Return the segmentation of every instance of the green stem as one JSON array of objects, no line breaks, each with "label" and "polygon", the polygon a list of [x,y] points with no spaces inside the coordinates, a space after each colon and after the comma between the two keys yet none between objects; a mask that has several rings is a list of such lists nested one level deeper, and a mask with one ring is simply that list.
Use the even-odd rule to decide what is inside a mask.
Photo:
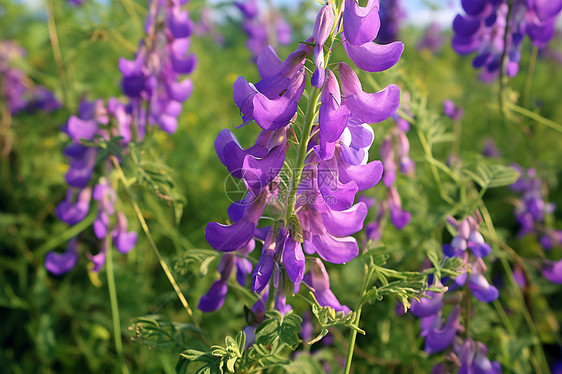
[{"label": "green stem", "polygon": [[[522,310],[525,321],[535,339],[535,355],[540,359],[541,363],[532,361],[535,367],[535,372],[540,373],[548,373],[550,372],[545,354],[540,340],[540,336],[529,309],[529,305],[525,301],[525,297],[521,289],[517,284],[513,275],[513,272],[505,256],[498,256],[502,266],[509,279],[510,285],[514,290],[519,302],[522,306]],[[502,242],[497,236],[491,217],[484,203],[482,201],[480,209],[485,223],[490,232],[493,237],[495,242]]]},{"label": "green stem", "polygon": [[529,104],[530,96],[532,85],[534,73],[538,56],[539,47],[533,46],[527,74],[523,96],[523,106],[528,108]]},{"label": "green stem", "polygon": [[[362,308],[364,304],[364,297],[367,292],[367,288],[370,283],[370,279],[373,273],[372,268],[366,265],[364,267],[365,275],[363,280],[361,296],[357,304],[356,313],[356,317],[354,323],[358,328],[359,326],[360,320],[362,312]],[[355,349],[356,340],[358,331],[357,329],[352,329],[350,335],[350,339],[347,354],[346,361],[346,365],[344,373],[349,374],[351,370],[353,356]]]},{"label": "green stem", "polygon": [[464,288],[464,296],[463,294],[464,300],[464,329],[465,327],[464,336],[465,340],[466,340],[470,337],[469,331],[471,316],[471,292],[468,287],[468,282],[467,282]]},{"label": "green stem", "polygon": [[127,180],[117,160],[114,156],[111,156],[113,164],[124,187],[131,200],[132,204],[142,228],[153,251],[156,255],[162,268],[188,315],[195,327],[200,328],[187,301],[175,279],[171,271],[156,245],[152,237],[147,224],[140,208],[134,199],[128,185]]},{"label": "green stem", "polygon": [[288,205],[285,218],[285,223],[286,225],[290,218],[293,215],[296,202],[297,192],[301,179],[304,166],[304,162],[306,157],[309,138],[310,136],[314,118],[316,113],[316,109],[321,92],[321,90],[314,88],[310,99],[307,106],[307,109],[304,121],[304,126],[303,131],[299,140],[300,143],[297,155],[297,160],[293,174],[291,189],[289,196]]},{"label": "green stem", "polygon": [[110,300],[115,343],[115,347],[119,360],[123,374],[128,374],[129,372],[125,359],[123,351],[119,313],[119,309],[116,290],[113,265],[112,256],[112,238],[110,233],[108,233],[105,240],[106,252],[106,266],[108,285]]},{"label": "green stem", "polygon": [[69,101],[68,83],[67,78],[65,72],[65,68],[58,36],[56,25],[54,5],[52,0],[47,0],[46,3],[47,7],[48,25],[48,30],[50,41],[51,46],[57,69],[63,93],[63,101],[66,107],[69,104],[68,99]]},{"label": "green stem", "polygon": [[510,23],[510,18],[512,11],[512,1],[508,0],[508,11],[506,17],[506,21],[504,30],[502,55],[501,55],[499,71],[499,103],[500,113],[502,124],[505,124],[505,119],[504,96],[504,86],[505,60],[507,53],[507,49],[508,35]]},{"label": "green stem", "polygon": [[[433,162],[429,162],[431,170],[441,197],[444,201],[452,205],[455,203],[453,199],[446,194],[442,188],[442,182],[438,172],[437,168]],[[433,159],[431,148],[425,136],[419,127],[416,127],[416,131],[421,144],[425,154],[426,159],[429,161]]]}]

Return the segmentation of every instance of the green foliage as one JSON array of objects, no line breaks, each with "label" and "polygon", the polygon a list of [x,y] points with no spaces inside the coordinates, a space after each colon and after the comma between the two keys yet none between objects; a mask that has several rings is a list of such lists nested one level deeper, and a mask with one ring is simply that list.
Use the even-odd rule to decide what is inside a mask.
[{"label": "green foliage", "polygon": [[[190,373],[194,372],[190,367],[192,363],[199,366],[195,373],[208,374],[239,373],[247,373],[279,366],[285,366],[291,363],[283,353],[288,349],[293,352],[300,343],[298,335],[301,330],[302,318],[292,312],[288,312],[284,316],[276,310],[266,312],[266,318],[255,330],[255,342],[245,350],[246,340],[245,332],[239,332],[234,339],[227,335],[224,347],[216,345],[212,346],[209,351],[201,351],[189,349],[181,353],[176,369],[177,374]],[[295,369],[293,366],[288,372]]]},{"label": "green foliage", "polygon": [[484,190],[491,188],[504,186],[512,184],[519,178],[520,173],[512,167],[490,162],[489,160],[481,159],[477,162],[467,166],[462,170],[469,178],[477,183]]},{"label": "green foliage", "polygon": [[329,333],[329,328],[340,325],[355,330],[364,335],[366,333],[356,325],[356,312],[351,311],[346,314],[344,311],[340,311],[336,312],[335,309],[329,306],[324,307],[320,306],[312,293],[310,294],[314,302],[312,305],[312,312],[316,317],[321,327],[321,332],[316,338],[309,342],[309,344],[313,344],[319,341]]}]

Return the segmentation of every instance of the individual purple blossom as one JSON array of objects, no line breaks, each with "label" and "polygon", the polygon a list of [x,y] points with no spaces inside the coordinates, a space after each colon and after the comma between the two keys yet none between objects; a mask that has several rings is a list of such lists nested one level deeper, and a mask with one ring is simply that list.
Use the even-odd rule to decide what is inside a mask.
[{"label": "individual purple blossom", "polygon": [[333,293],[330,289],[330,285],[329,276],[325,267],[321,260],[313,258],[311,262],[310,269],[305,275],[304,282],[311,288],[314,295],[320,306],[325,307],[332,307],[337,312],[341,311],[347,314],[351,310],[345,305],[341,305]]},{"label": "individual purple blossom", "polygon": [[486,138],[484,144],[484,149],[482,153],[485,157],[501,157],[501,153],[499,149],[493,139],[489,138]]},{"label": "individual purple blossom", "polygon": [[327,2],[320,10],[315,21],[313,32],[313,37],[316,44],[315,45],[314,55],[316,68],[311,79],[311,83],[314,87],[319,88],[323,86],[325,77],[324,46],[326,41],[331,34],[335,18],[334,11],[330,2]]},{"label": "individual purple blossom", "polygon": [[444,323],[443,324],[441,309],[435,313],[422,318],[420,335],[426,339],[425,344],[425,353],[432,354],[447,349],[452,344],[460,326],[460,308],[457,304],[452,310]]},{"label": "individual purple blossom", "polygon": [[123,253],[128,253],[135,245],[137,241],[138,236],[137,232],[133,231],[127,231],[127,221],[126,217],[122,212],[118,212],[116,220],[117,222],[115,228],[112,232],[113,244],[117,250]]},{"label": "individual purple blossom", "polygon": [[464,110],[456,105],[453,101],[449,100],[445,100],[443,103],[443,110],[444,114],[453,120],[456,121],[461,120],[464,115]]},{"label": "individual purple blossom", "polygon": [[56,216],[62,221],[70,225],[74,225],[82,221],[88,213],[92,191],[91,187],[85,187],[87,188],[79,189],[71,188],[67,190],[66,199],[57,206],[55,210]]},{"label": "individual purple blossom", "polygon": [[471,373],[494,374],[501,374],[502,372],[500,364],[496,361],[492,362],[487,358],[488,348],[483,344],[479,342],[475,342],[469,338],[461,344],[455,344],[455,352],[457,353],[461,366],[458,373],[466,374]]},{"label": "individual purple blossom", "polygon": [[51,273],[57,275],[61,275],[66,273],[70,271],[74,267],[78,260],[78,253],[77,248],[78,242],[75,237],[68,242],[66,252],[62,253],[50,252],[46,254],[45,261],[45,268]]},{"label": "individual purple blossom", "polygon": [[555,283],[562,284],[562,260],[555,261],[545,260],[544,259],[541,270],[544,277],[551,282]]},{"label": "individual purple blossom", "polygon": [[203,311],[208,312],[220,309],[224,303],[228,288],[227,282],[233,272],[236,272],[236,280],[241,286],[245,286],[247,276],[250,272],[252,268],[251,262],[242,256],[247,256],[255,249],[255,242],[253,239],[243,248],[235,252],[230,252],[223,255],[217,269],[220,274],[220,279],[215,281],[207,293],[200,299],[198,308]]}]

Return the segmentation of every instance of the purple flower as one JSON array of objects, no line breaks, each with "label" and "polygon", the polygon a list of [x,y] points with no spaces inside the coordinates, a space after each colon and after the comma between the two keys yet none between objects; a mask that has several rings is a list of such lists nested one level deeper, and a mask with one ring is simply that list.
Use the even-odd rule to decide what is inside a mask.
[{"label": "purple flower", "polygon": [[[483,0],[481,1],[465,1],[461,2],[467,15],[457,15],[453,23],[453,28],[455,35],[452,41],[453,49],[460,54],[468,54],[478,52],[472,63],[475,68],[484,68],[481,78],[485,80],[490,80],[496,77],[500,67],[502,55],[506,54],[505,68],[507,75],[513,77],[518,71],[518,66],[521,55],[521,47],[525,35],[529,36],[533,44],[541,47],[545,46],[554,34],[553,23],[562,8],[562,4],[557,0],[545,6],[547,2],[521,1],[510,3],[505,0]],[[506,19],[509,13],[511,18]],[[508,7],[512,8],[508,12]]]},{"label": "purple flower", "polygon": [[421,324],[421,336],[426,338],[425,347],[425,351],[429,354],[435,353],[443,350],[447,348],[452,344],[460,325],[460,308],[457,304],[450,313],[445,324],[443,324],[440,311],[436,314],[423,318]]},{"label": "purple flower", "polygon": [[113,239],[113,243],[118,251],[124,253],[128,253],[135,245],[137,241],[137,233],[133,231],[129,232],[127,230],[127,221],[125,215],[121,212],[117,212],[117,224],[114,231],[112,233]]},{"label": "purple flower", "polygon": [[346,306],[341,304],[330,289],[330,283],[328,274],[324,265],[319,259],[313,258],[311,262],[310,270],[304,275],[304,281],[312,290],[314,295],[320,306],[325,307],[332,307],[337,312],[342,311],[347,314],[351,310]]},{"label": "purple flower", "polygon": [[464,111],[462,108],[458,107],[450,100],[445,100],[443,103],[443,112],[450,118],[456,121],[461,119],[464,115]]},{"label": "purple flower", "polygon": [[70,225],[74,225],[82,221],[88,213],[92,191],[93,190],[89,187],[78,190],[71,188],[67,190],[66,199],[57,206],[55,210],[56,216],[62,221]]},{"label": "purple flower", "polygon": [[246,277],[252,268],[251,262],[245,258],[239,257],[236,255],[247,256],[255,249],[255,241],[251,240],[244,248],[236,252],[230,252],[223,255],[217,269],[220,274],[220,279],[215,281],[207,293],[200,299],[198,307],[201,310],[207,312],[214,311],[220,309],[224,303],[228,289],[227,282],[232,272],[236,269],[236,279],[241,286],[245,286]]},{"label": "purple flower", "polygon": [[[248,205],[243,205],[241,209],[243,212],[233,224],[227,225],[212,222],[207,225],[206,232],[206,239],[213,248],[220,251],[227,252],[238,250],[247,245],[249,241],[253,238],[256,230],[257,224],[265,208],[266,200],[266,194],[263,190],[258,196],[250,198],[252,200]],[[234,203],[233,205],[242,205],[240,204]]]},{"label": "purple flower", "polygon": [[325,75],[324,56],[324,44],[332,31],[335,17],[331,3],[327,2],[321,9],[317,16],[314,26],[313,33],[313,37],[316,44],[315,47],[314,53],[316,69],[312,77],[311,83],[314,87],[319,88],[324,84]]},{"label": "purple flower", "polygon": [[545,278],[551,282],[555,283],[562,284],[562,260],[554,261],[544,260],[543,262],[541,271]]},{"label": "purple flower", "polygon": [[462,345],[458,345],[454,348],[459,357],[461,364],[459,371],[459,373],[466,374],[471,373],[494,374],[501,374],[501,365],[497,362],[490,362],[487,357],[488,349],[485,345],[479,342],[475,342],[469,338]]},{"label": "purple flower", "polygon": [[78,260],[77,239],[73,238],[68,242],[66,252],[62,253],[48,252],[45,258],[45,268],[51,273],[57,275],[61,275],[66,273],[73,269]]},{"label": "purple flower", "polygon": [[340,62],[339,67],[342,90],[344,97],[343,103],[347,106],[352,113],[353,117],[364,123],[377,123],[391,116],[398,108],[400,101],[400,95],[399,88],[395,85],[390,85],[380,92],[374,93],[367,93],[363,91],[360,81],[354,71],[345,62]]}]

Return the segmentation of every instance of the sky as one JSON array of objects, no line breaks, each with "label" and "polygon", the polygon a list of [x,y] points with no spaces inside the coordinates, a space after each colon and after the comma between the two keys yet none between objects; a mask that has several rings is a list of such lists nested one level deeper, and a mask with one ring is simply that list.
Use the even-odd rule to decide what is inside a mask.
[{"label": "sky", "polygon": [[[406,11],[407,15],[407,22],[415,25],[422,26],[435,22],[440,24],[444,27],[450,27],[455,16],[460,11],[460,0],[402,0],[403,7]],[[44,0],[18,0],[28,5],[33,10],[38,10],[44,8]],[[276,3],[288,6],[303,1],[315,1],[313,0],[274,0]],[[438,11],[430,9],[429,3],[438,7]],[[62,2],[67,0],[58,0]],[[218,0],[209,0],[212,2]],[[224,2],[224,0],[220,0],[219,2]],[[99,1],[107,1],[105,0],[96,0]]]}]

